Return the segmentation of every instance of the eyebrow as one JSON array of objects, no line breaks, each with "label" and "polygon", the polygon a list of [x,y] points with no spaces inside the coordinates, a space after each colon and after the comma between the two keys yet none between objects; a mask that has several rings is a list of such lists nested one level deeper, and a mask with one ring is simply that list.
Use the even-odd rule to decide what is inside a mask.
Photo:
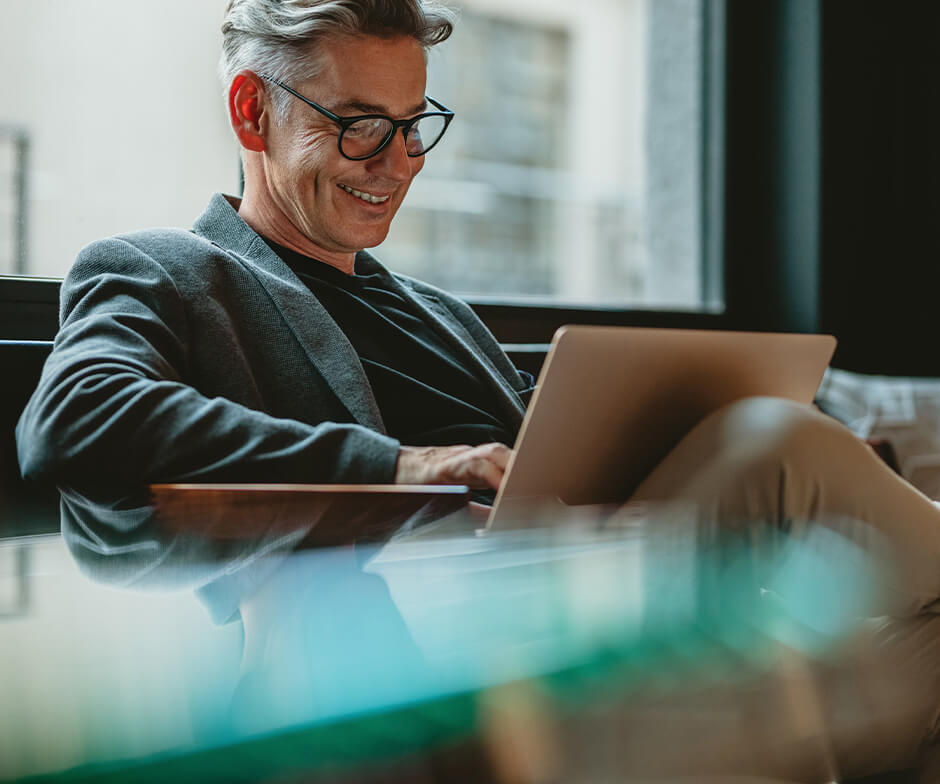
[{"label": "eyebrow", "polygon": [[[354,111],[366,114],[377,114],[388,115],[387,107],[363,101],[355,100],[349,100],[339,104],[333,109],[334,113],[342,115],[348,111]],[[428,103],[426,99],[406,111],[404,115],[409,116],[421,113],[427,109]]]}]

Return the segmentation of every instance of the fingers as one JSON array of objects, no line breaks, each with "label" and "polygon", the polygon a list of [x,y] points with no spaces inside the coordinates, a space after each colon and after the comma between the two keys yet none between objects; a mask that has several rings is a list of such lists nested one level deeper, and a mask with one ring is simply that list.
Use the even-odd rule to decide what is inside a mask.
[{"label": "fingers", "polygon": [[502,482],[512,452],[506,445],[498,443],[491,443],[476,447],[461,457],[467,460],[472,479],[476,484],[465,483],[472,487],[487,488],[497,490]]},{"label": "fingers", "polygon": [[396,472],[396,483],[433,484],[464,484],[475,489],[491,488],[498,489],[512,453],[505,444],[490,443],[474,447],[464,445],[443,447],[401,447]]},{"label": "fingers", "polygon": [[465,461],[461,461],[459,465],[455,466],[454,475],[458,483],[465,484],[474,489],[482,489],[487,488],[498,489],[504,472],[494,463],[482,457],[475,457]]},{"label": "fingers", "polygon": [[504,473],[509,461],[513,453],[509,447],[501,443],[492,443],[481,445],[480,449],[486,450],[489,459]]},{"label": "fingers", "polygon": [[476,489],[482,489],[486,488],[497,489],[502,481],[511,451],[504,444],[491,443],[478,446],[453,456],[450,461],[448,466],[455,480],[461,484],[465,484]]}]

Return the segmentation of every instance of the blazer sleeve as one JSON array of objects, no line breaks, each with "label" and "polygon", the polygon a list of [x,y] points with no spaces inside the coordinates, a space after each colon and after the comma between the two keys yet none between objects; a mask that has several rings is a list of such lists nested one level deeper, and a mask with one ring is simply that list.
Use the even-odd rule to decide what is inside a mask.
[{"label": "blazer sleeve", "polygon": [[62,287],[59,333],[36,390],[17,425],[18,456],[24,477],[70,486],[115,482],[136,484],[171,481],[255,481],[365,483],[393,482],[399,442],[357,424],[324,422],[315,425],[274,417],[222,397],[208,398],[186,382],[188,322],[184,299],[165,267],[144,250],[119,237],[91,244],[79,256]]}]

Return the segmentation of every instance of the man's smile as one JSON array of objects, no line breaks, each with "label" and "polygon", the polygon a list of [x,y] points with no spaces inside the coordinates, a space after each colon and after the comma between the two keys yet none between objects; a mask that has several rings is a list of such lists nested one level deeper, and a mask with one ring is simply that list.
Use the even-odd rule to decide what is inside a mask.
[{"label": "man's smile", "polygon": [[367,192],[352,188],[353,187],[340,183],[337,186],[347,193],[368,203],[373,204],[381,204],[387,201],[390,197],[390,195],[379,196]]}]

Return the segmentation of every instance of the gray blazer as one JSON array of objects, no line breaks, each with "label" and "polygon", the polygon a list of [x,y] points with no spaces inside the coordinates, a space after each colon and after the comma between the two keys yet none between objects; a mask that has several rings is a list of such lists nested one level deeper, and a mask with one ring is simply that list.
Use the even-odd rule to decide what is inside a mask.
[{"label": "gray blazer", "polygon": [[[19,460],[24,476],[76,487],[115,483],[131,485],[166,481],[383,483],[393,481],[399,443],[387,436],[376,401],[353,347],[312,293],[236,212],[237,201],[217,193],[191,232],[169,228],[110,237],[85,247],[62,285],[59,334],[38,386],[17,426]],[[516,429],[522,421],[524,382],[488,331],[466,304],[427,284],[388,272],[370,255],[362,251],[356,261],[366,272],[379,272],[495,392],[505,422]]]}]

